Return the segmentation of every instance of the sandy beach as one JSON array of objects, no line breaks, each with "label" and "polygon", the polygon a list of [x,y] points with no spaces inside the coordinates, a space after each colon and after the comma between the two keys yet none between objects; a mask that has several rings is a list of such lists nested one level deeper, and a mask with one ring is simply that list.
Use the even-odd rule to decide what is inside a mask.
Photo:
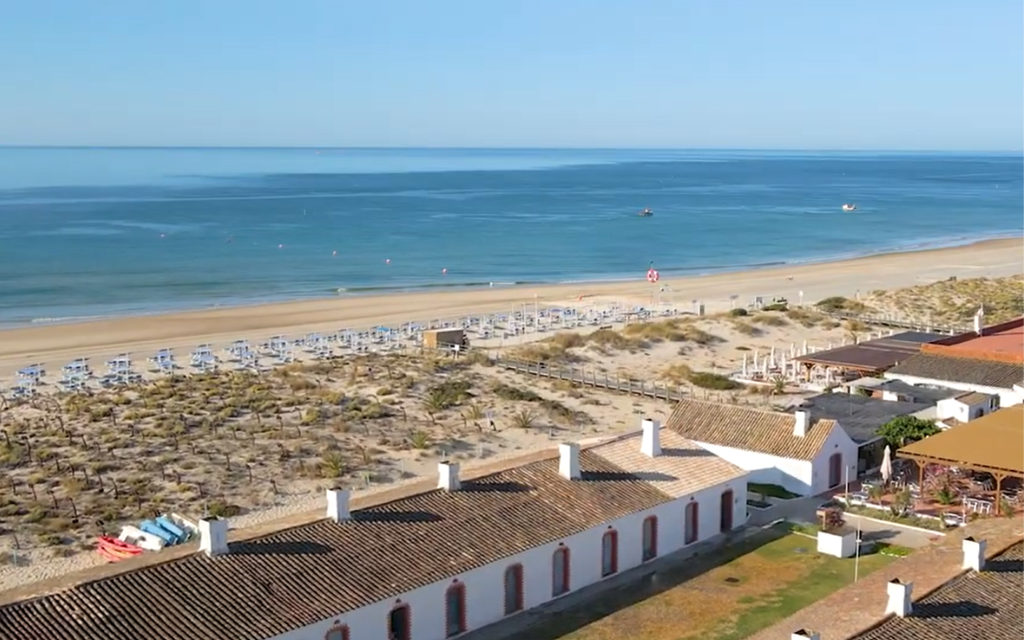
[{"label": "sandy beach", "polygon": [[[431,476],[439,459],[453,458],[472,465],[521,454],[562,441],[612,437],[637,428],[641,417],[666,418],[672,407],[664,401],[577,387],[563,381],[530,378],[474,358],[453,359],[418,353],[356,354],[321,362],[305,359],[255,375],[233,371],[176,377],[147,376],[151,382],[129,388],[95,389],[89,394],[55,394],[56,386],[44,384],[36,398],[0,405],[4,439],[0,448],[11,470],[0,515],[9,519],[0,547],[0,592],[105,562],[93,549],[95,536],[168,509],[195,516],[214,505],[232,509],[232,528],[244,528],[320,507],[324,485],[343,483],[363,493]],[[37,362],[54,372],[76,357],[101,359],[131,352],[138,361],[164,347],[186,352],[201,342],[220,348],[239,338],[251,340],[447,319],[547,306],[650,306],[657,296],[669,319],[632,327],[616,325],[608,340],[589,340],[593,325],[538,345],[553,333],[534,333],[500,345],[509,356],[557,347],[560,359],[595,374],[684,387],[697,397],[736,404],[784,407],[806,392],[795,385],[730,386],[725,392],[696,388],[687,379],[690,372],[732,375],[750,355],[809,343],[821,348],[869,332],[804,309],[736,317],[718,312],[748,305],[755,296],[810,304],[831,296],[881,300],[873,291],[916,287],[909,304],[916,310],[928,296],[945,306],[945,294],[921,293],[921,285],[976,278],[1014,276],[1024,271],[1022,242],[1016,239],[986,242],[964,247],[879,256],[848,261],[645,283],[589,284],[331,299],[16,329],[0,332],[0,388],[7,388],[17,368]],[[644,328],[677,332],[673,337],[643,335]],[[694,299],[705,305],[708,317],[692,316]],[[1013,282],[1002,281],[1003,297],[1014,298]]]},{"label": "sandy beach", "polygon": [[833,295],[852,297],[878,289],[889,289],[933,282],[951,277],[972,278],[1011,275],[1024,270],[1024,247],[1020,239],[1001,239],[952,248],[882,255],[845,261],[660,281],[656,286],[646,282],[578,284],[326,299],[138,317],[129,317],[73,324],[28,327],[0,331],[0,381],[6,380],[16,368],[34,361],[57,367],[77,357],[104,358],[123,352],[146,354],[161,348],[188,349],[201,342],[222,345],[239,338],[262,340],[274,335],[365,328],[413,321],[426,322],[502,311],[525,304],[561,305],[615,301],[650,306],[658,288],[665,287],[659,298],[685,311],[693,310],[692,300],[702,301],[709,313],[729,309],[733,295],[742,306],[755,296],[786,298],[811,302]]}]

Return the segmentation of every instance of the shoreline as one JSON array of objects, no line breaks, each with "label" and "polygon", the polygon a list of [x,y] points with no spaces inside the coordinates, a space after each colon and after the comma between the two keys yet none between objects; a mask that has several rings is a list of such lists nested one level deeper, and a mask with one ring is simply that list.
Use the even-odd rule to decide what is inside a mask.
[{"label": "shoreline", "polygon": [[55,368],[78,357],[97,358],[132,351],[139,357],[162,348],[189,349],[200,343],[224,344],[240,338],[259,340],[274,336],[368,328],[412,322],[424,323],[519,309],[524,305],[567,306],[616,303],[651,307],[656,301],[684,312],[693,311],[693,300],[700,300],[708,313],[727,310],[734,304],[746,305],[753,297],[786,297],[792,301],[810,303],[836,294],[851,297],[877,289],[891,289],[956,277],[1005,276],[1024,272],[1024,241],[1015,238],[985,241],[964,246],[869,256],[843,261],[788,266],[683,278],[663,278],[656,287],[644,281],[526,286],[462,291],[402,292],[229,307],[146,316],[130,316],[75,323],[38,325],[0,330],[0,376],[6,378],[16,368],[38,361]]},{"label": "shoreline", "polygon": [[[495,290],[512,290],[526,288],[545,288],[569,286],[588,287],[645,283],[644,277],[600,277],[596,279],[480,281],[444,283],[432,282],[422,284],[340,287],[334,290],[332,295],[325,292],[261,298],[227,298],[228,302],[203,305],[182,304],[148,310],[128,310],[106,314],[75,315],[33,318],[25,320],[0,320],[0,341],[4,332],[28,328],[62,326],[134,318],[144,319],[162,316],[197,313],[285,304],[296,304],[330,300],[437,293],[465,293]],[[737,267],[672,267],[658,268],[663,281],[669,283],[677,280],[728,275],[849,262],[873,258],[973,247],[1018,240],[1018,235],[1003,234],[974,239],[937,240],[908,244],[861,254],[745,264]]]}]

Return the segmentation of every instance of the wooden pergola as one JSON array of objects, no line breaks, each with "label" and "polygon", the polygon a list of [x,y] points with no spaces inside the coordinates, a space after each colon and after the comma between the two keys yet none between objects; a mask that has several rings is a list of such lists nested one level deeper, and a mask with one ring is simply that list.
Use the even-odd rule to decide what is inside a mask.
[{"label": "wooden pergola", "polygon": [[991,474],[995,480],[995,512],[1000,513],[1001,490],[1002,482],[1007,477],[1024,478],[1024,406],[1019,405],[997,411],[976,420],[957,426],[901,448],[894,453],[897,457],[914,461],[918,465],[919,485],[923,485],[924,468],[928,464],[936,464],[948,467],[957,467]]}]

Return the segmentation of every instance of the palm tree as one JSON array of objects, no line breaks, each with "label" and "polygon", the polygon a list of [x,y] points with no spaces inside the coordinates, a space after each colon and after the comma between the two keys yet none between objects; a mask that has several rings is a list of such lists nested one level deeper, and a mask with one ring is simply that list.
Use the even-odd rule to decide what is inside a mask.
[{"label": "palm tree", "polygon": [[448,407],[449,405],[448,399],[441,389],[434,388],[422,400],[424,409],[431,421],[432,425],[436,425],[436,415]]}]

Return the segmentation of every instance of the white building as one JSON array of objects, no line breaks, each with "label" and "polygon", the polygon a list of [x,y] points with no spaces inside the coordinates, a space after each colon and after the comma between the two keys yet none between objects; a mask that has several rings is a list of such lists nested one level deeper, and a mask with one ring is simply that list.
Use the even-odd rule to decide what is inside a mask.
[{"label": "white building", "polygon": [[953,397],[938,401],[936,405],[936,414],[937,420],[947,427],[970,421],[996,411],[1000,407],[998,395],[975,392],[966,392]]},{"label": "white building", "polygon": [[461,474],[457,464],[440,464],[438,480],[372,495],[350,506],[348,490],[328,490],[326,519],[323,512],[274,530],[229,535],[227,520],[202,520],[201,554],[193,546],[122,561],[25,599],[0,605],[0,637],[75,640],[103,640],[175,638],[193,640],[443,640],[492,624],[745,524],[747,472],[646,419],[642,432],[586,448],[571,443],[473,474]]},{"label": "white building", "polygon": [[683,400],[676,408],[666,424],[667,428],[696,443],[710,452],[749,472],[751,482],[779,485],[794,493],[802,495],[817,495],[857,477],[858,446],[834,420],[824,419],[813,421],[806,411],[797,411],[793,414],[693,400]]},{"label": "white building", "polygon": [[1022,383],[1024,379],[1024,366],[1014,363],[929,353],[920,353],[909,358],[884,373],[885,379],[900,380],[912,385],[946,387],[964,392],[975,392],[998,396],[1000,406],[1005,407],[1024,403]]}]

